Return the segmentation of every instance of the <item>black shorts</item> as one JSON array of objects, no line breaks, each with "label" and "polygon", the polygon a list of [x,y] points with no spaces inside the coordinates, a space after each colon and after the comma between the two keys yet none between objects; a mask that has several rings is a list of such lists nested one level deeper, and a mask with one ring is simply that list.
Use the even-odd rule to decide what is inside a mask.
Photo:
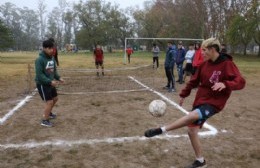
[{"label": "black shorts", "polygon": [[102,66],[103,65],[103,61],[95,61],[95,65],[98,66],[98,65]]},{"label": "black shorts", "polygon": [[203,125],[206,120],[211,117],[217,113],[217,110],[211,105],[207,104],[203,104],[193,108],[193,112],[194,111],[198,112],[199,115],[199,119],[191,124],[190,126],[189,124],[189,127],[200,126],[201,129]]},{"label": "black shorts", "polygon": [[191,74],[193,70],[192,63],[186,63],[185,70],[185,72],[189,73],[190,74]]},{"label": "black shorts", "polygon": [[54,97],[57,97],[57,91],[55,87],[47,85],[43,85],[37,84],[38,93],[39,93],[42,99],[42,100],[46,101],[51,100],[53,100]]}]

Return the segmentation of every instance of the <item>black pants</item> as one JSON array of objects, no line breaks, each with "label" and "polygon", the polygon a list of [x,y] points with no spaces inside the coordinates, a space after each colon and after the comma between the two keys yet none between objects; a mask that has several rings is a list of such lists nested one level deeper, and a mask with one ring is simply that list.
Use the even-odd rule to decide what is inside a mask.
[{"label": "black pants", "polygon": [[157,57],[153,57],[153,69],[155,65],[155,61],[156,63],[157,69],[159,66],[159,58]]},{"label": "black pants", "polygon": [[175,88],[175,81],[173,72],[173,68],[165,68],[165,71],[168,82],[167,85],[168,87]]}]

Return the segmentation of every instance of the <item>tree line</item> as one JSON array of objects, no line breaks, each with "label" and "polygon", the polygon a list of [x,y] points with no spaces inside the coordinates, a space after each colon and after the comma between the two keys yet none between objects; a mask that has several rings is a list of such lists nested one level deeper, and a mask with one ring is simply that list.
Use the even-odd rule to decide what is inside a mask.
[{"label": "tree line", "polygon": [[117,48],[123,46],[125,37],[151,37],[166,38],[170,37],[181,38],[200,38],[217,37],[222,42],[230,45],[233,52],[237,48],[243,48],[242,52],[246,54],[248,45],[253,44],[260,46],[260,37],[259,32],[260,28],[259,21],[259,0],[156,0],[144,1],[144,8],[132,7],[121,9],[119,5],[101,0],[96,0],[80,1],[71,5],[64,0],[59,0],[58,6],[53,8],[49,13],[46,9],[46,4],[44,0],[38,0],[38,8],[33,10],[26,7],[20,8],[9,2],[0,6],[0,49],[12,48],[15,50],[37,50],[44,39],[51,37],[55,39],[60,50],[67,44],[73,43],[82,49],[92,49],[96,43]]}]

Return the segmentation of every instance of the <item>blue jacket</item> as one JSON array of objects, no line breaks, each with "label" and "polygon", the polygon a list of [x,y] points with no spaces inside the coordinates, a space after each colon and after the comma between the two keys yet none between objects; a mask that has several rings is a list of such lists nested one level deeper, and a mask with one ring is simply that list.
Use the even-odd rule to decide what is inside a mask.
[{"label": "blue jacket", "polygon": [[173,68],[175,63],[176,55],[177,57],[176,46],[174,45],[171,47],[169,47],[166,53],[165,62],[165,68]]},{"label": "blue jacket", "polygon": [[180,49],[178,49],[177,52],[176,63],[177,65],[182,64],[183,64],[183,63],[185,59],[185,55],[186,53],[184,49],[182,48]]}]

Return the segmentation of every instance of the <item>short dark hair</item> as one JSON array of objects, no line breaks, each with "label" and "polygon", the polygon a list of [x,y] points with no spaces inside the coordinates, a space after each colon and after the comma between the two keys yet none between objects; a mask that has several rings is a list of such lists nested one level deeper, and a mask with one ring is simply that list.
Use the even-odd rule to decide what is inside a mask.
[{"label": "short dark hair", "polygon": [[220,50],[219,45],[215,44],[207,46],[207,48],[216,48],[214,49],[218,52],[220,52]]},{"label": "short dark hair", "polygon": [[170,44],[174,44],[174,42],[170,40],[170,41],[167,42]]},{"label": "short dark hair", "polygon": [[53,48],[54,47],[54,43],[50,40],[45,40],[45,42],[44,40],[42,44],[43,48]]},{"label": "short dark hair", "polygon": [[156,45],[156,43],[153,43],[154,48]]},{"label": "short dark hair", "polygon": [[54,38],[50,37],[52,38],[47,39],[53,42],[54,43],[55,42]]}]

